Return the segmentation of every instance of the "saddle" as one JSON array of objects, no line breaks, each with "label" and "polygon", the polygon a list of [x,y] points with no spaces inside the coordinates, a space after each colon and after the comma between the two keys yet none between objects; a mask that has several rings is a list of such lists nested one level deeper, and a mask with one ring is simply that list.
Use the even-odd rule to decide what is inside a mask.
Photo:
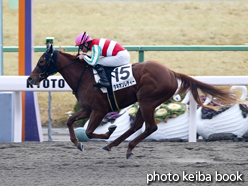
[{"label": "saddle", "polygon": [[[136,84],[136,81],[133,76],[132,71],[132,65],[130,64],[126,65],[117,67],[103,67],[105,71],[106,75],[107,78],[111,86],[108,88],[102,87],[101,90],[103,93],[107,93],[108,100],[112,111],[115,111],[120,110],[118,104],[116,100],[115,94],[114,92],[118,90],[132,86]],[[98,82],[99,80],[100,79],[95,70],[94,69],[94,73],[95,81]]]}]

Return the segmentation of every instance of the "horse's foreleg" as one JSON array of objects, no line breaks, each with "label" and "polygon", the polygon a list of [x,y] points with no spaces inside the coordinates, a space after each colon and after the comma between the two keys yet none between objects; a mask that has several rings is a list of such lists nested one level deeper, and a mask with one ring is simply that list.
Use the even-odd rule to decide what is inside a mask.
[{"label": "horse's foreleg", "polygon": [[104,150],[110,151],[112,147],[117,146],[127,138],[130,136],[142,127],[144,121],[142,116],[141,113],[140,109],[139,109],[136,115],[136,117],[134,122],[131,126],[127,131],[112,142],[107,145],[108,146],[103,147]]},{"label": "horse's foreleg", "polygon": [[107,132],[103,134],[99,134],[93,133],[95,129],[99,126],[102,120],[107,113],[98,112],[94,111],[93,110],[90,116],[89,121],[89,122],[88,126],[86,130],[86,134],[90,139],[93,138],[104,139],[108,139],[113,132],[115,131],[116,127],[115,125],[112,125],[109,127]]},{"label": "horse's foreleg", "polygon": [[69,128],[70,138],[71,140],[75,145],[77,147],[81,150],[82,150],[82,146],[81,145],[81,149],[77,146],[79,145],[78,140],[75,134],[74,127],[73,125],[75,121],[82,119],[88,118],[90,116],[90,112],[88,112],[83,109],[80,110],[70,117],[69,118],[67,122],[68,130]]}]

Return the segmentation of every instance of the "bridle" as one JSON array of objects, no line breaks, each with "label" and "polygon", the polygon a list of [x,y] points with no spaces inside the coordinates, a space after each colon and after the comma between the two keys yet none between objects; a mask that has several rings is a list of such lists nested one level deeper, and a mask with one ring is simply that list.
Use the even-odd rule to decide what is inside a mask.
[{"label": "bridle", "polygon": [[41,78],[45,78],[45,79],[49,76],[56,74],[59,70],[68,66],[76,63],[80,61],[80,59],[76,60],[76,61],[62,67],[58,68],[57,65],[57,60],[59,52],[58,50],[54,50],[51,45],[47,50],[41,57],[41,58],[44,57],[46,58],[46,62],[45,65],[40,65],[39,61],[37,65],[35,68],[36,71],[39,72],[39,77]]},{"label": "bridle", "polygon": [[[46,79],[48,76],[56,74],[59,70],[66,67],[76,63],[80,61],[80,59],[76,60],[76,61],[59,68],[57,66],[57,60],[59,52],[58,50],[54,50],[50,44],[47,50],[41,57],[41,58],[44,57],[46,58],[46,62],[43,66],[38,63],[36,67],[35,68],[36,71],[39,72],[39,77],[42,78]],[[93,74],[88,67],[88,65],[86,65],[81,75],[79,80],[75,91],[73,91],[73,95],[74,93],[75,95],[78,89],[83,75],[86,69],[87,68],[88,68],[90,73]]]},{"label": "bridle", "polygon": [[41,65],[38,61],[37,67],[36,65],[35,69],[38,73],[39,71],[39,77],[41,78],[45,78],[51,75],[53,75],[57,73],[59,69],[58,70],[57,63],[57,59],[59,51],[55,50],[54,49],[52,53],[50,53],[47,51],[41,56],[46,58],[46,62],[45,65]]}]

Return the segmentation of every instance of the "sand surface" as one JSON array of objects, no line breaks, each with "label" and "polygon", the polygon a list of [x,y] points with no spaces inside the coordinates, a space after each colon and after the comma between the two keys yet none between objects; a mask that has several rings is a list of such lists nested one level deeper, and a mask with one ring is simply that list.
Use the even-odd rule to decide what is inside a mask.
[{"label": "sand surface", "polygon": [[[106,145],[106,142],[88,142],[84,143],[85,151],[81,152],[70,142],[42,142],[0,143],[0,179],[1,185],[7,186],[12,185],[32,186],[37,185],[51,186],[58,185],[104,185],[108,186],[127,185],[147,185],[148,180],[151,185],[244,185],[248,185],[248,142],[238,142],[222,141],[220,142],[199,142],[195,143],[175,142],[141,142],[134,150],[134,154],[128,161],[125,157],[128,143],[124,142],[110,152],[104,151],[101,148]],[[219,182],[215,179],[222,179],[233,179],[228,182]],[[216,171],[223,176],[216,176]]]}]

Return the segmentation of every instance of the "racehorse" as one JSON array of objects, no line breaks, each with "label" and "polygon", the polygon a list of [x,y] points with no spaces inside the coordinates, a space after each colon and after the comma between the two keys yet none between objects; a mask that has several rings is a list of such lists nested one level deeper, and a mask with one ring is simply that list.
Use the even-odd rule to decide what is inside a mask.
[{"label": "racehorse", "polygon": [[[127,88],[116,91],[115,96],[120,109],[124,108],[138,101],[140,106],[137,113],[135,121],[126,132],[112,142],[106,145],[103,149],[109,151],[115,146],[117,146],[136,131],[141,128],[144,122],[146,127],[145,131],[129,143],[126,156],[127,159],[133,155],[133,150],[138,143],[157,130],[157,126],[154,117],[154,112],[155,108],[173,96],[175,93],[180,94],[190,90],[193,96],[193,97],[199,106],[206,107],[210,107],[212,106],[203,105],[199,96],[198,89],[205,95],[210,95],[217,100],[227,103],[235,104],[240,102],[233,93],[230,93],[229,90],[221,88],[217,88],[213,86],[196,80],[182,73],[177,73],[160,63],[155,61],[144,61],[146,62],[132,64],[133,75],[136,80],[136,84]],[[101,90],[92,86],[95,83],[92,66],[90,66],[83,60],[80,61],[77,56],[64,52],[61,50],[54,50],[51,44],[45,53],[40,58],[35,68],[27,79],[30,84],[37,85],[49,76],[59,72],[74,92],[79,104],[82,109],[77,112],[68,119],[67,124],[69,131],[71,140],[79,150],[83,150],[83,146],[81,142],[79,142],[75,134],[73,125],[75,121],[80,119],[89,118],[89,123],[85,134],[90,138],[108,139],[117,126],[111,126],[105,134],[97,134],[93,132],[99,125],[106,114],[112,110],[107,99],[107,95],[101,92]],[[178,91],[178,83],[177,79],[181,81],[180,87]]]}]

